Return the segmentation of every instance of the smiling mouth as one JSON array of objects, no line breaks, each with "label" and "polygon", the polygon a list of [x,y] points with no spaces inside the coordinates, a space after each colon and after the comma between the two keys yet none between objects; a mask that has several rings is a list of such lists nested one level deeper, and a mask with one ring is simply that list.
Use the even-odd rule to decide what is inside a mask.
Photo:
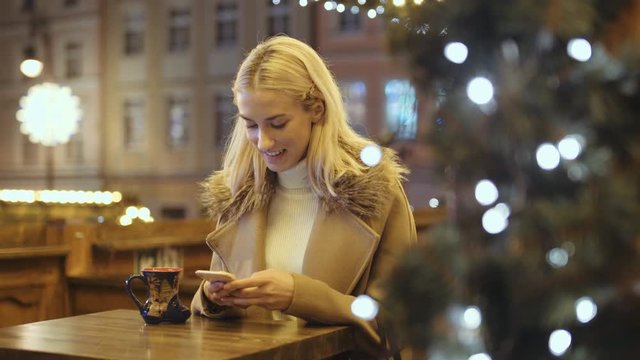
[{"label": "smiling mouth", "polygon": [[268,151],[264,151],[263,153],[268,156],[271,157],[275,157],[280,155],[286,151],[287,150],[283,149],[281,150],[272,152]]}]

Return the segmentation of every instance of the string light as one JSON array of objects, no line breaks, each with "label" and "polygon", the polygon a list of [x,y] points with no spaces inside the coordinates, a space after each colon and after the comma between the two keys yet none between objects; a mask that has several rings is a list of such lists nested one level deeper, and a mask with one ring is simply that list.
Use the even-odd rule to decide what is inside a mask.
[{"label": "string light", "polygon": [[588,61],[591,57],[592,53],[592,49],[591,45],[587,40],[580,38],[576,38],[569,41],[567,45],[567,52],[569,56],[580,62],[584,62]]},{"label": "string light", "polygon": [[351,303],[351,310],[354,315],[365,320],[371,320],[375,318],[378,312],[379,307],[376,301],[370,297],[366,295],[360,295]]},{"label": "string light", "polygon": [[582,146],[581,142],[578,137],[579,136],[573,135],[568,135],[561,140],[558,144],[558,149],[560,154],[564,159],[569,160],[574,160],[579,156],[582,151]]},{"label": "string light", "polygon": [[125,213],[119,217],[118,221],[121,226],[128,226],[132,224],[134,219],[138,219],[146,223],[154,222],[154,219],[151,215],[150,210],[146,207],[129,206],[125,209]]},{"label": "string light", "polygon": [[382,149],[378,145],[374,144],[367,145],[361,150],[360,157],[364,164],[370,167],[376,166],[380,162],[382,158]]},{"label": "string light", "polygon": [[591,321],[596,316],[598,311],[597,306],[592,298],[587,296],[588,297],[582,297],[576,300],[575,304],[576,318],[582,323],[587,323]]},{"label": "string light", "polygon": [[499,195],[498,190],[494,183],[487,179],[483,179],[476,184],[475,191],[475,196],[477,201],[482,205],[489,205],[493,203],[497,200]]},{"label": "string light", "polygon": [[571,344],[572,340],[572,336],[568,331],[563,329],[559,329],[552,332],[550,335],[548,343],[549,349],[552,354],[558,357],[564,355],[569,348]]},{"label": "string light", "polygon": [[508,226],[508,217],[504,216],[504,213],[498,209],[494,208],[486,210],[482,217],[482,225],[485,231],[490,234],[497,234],[505,230]]},{"label": "string light", "polygon": [[545,170],[553,170],[559,165],[560,161],[560,153],[553,144],[548,143],[544,143],[539,146],[536,152],[536,159],[539,167]]},{"label": "string light", "polygon": [[469,357],[468,360],[492,360],[492,359],[488,354],[484,353],[476,353],[478,354],[474,354]]},{"label": "string light", "polygon": [[474,306],[470,306],[466,308],[463,314],[463,326],[466,328],[471,330],[479,328],[482,322],[482,316],[480,311],[478,307]]},{"label": "string light", "polygon": [[36,202],[49,203],[72,204],[90,204],[107,205],[120,202],[122,199],[122,194],[117,191],[113,192],[105,191],[91,191],[69,190],[36,190],[14,189],[2,189],[0,192],[0,201],[15,203],[32,203]]},{"label": "string light", "polygon": [[468,49],[466,45],[460,42],[451,42],[446,45],[444,49],[444,54],[447,59],[453,63],[460,64],[464,63],[467,58],[468,54]]},{"label": "string light", "polygon": [[561,268],[568,265],[569,255],[566,249],[560,248],[554,248],[547,252],[546,256],[546,260],[552,267],[557,268]]},{"label": "string light", "polygon": [[493,98],[494,93],[494,89],[493,85],[487,78],[481,77],[476,77],[469,82],[467,88],[467,94],[470,100],[476,104],[481,105],[488,104]]}]

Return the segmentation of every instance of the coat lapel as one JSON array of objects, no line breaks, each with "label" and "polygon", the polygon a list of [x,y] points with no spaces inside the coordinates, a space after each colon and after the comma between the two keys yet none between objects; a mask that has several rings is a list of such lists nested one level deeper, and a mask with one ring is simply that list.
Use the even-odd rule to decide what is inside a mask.
[{"label": "coat lapel", "polygon": [[[329,212],[320,207],[315,220],[305,254],[303,266],[303,274],[324,282],[333,288],[344,293],[351,293],[367,268],[378,245],[380,237],[374,230],[358,217],[347,211],[340,210]],[[225,268],[239,277],[248,277],[255,271],[265,269],[265,249],[267,210],[263,209],[245,215],[236,222],[231,222],[207,236],[207,244],[219,257]]]},{"label": "coat lapel", "polygon": [[208,236],[206,241],[210,248],[217,254],[227,270],[233,273],[240,278],[247,277],[257,270],[265,268],[265,248],[266,224],[266,209],[262,209],[247,214],[237,221],[228,223]]},{"label": "coat lapel", "polygon": [[334,289],[347,294],[352,292],[364,272],[368,267],[379,242],[380,235],[358,217],[347,211],[334,211],[329,213],[321,207],[316,217],[305,254],[303,269],[303,274],[325,282]]}]

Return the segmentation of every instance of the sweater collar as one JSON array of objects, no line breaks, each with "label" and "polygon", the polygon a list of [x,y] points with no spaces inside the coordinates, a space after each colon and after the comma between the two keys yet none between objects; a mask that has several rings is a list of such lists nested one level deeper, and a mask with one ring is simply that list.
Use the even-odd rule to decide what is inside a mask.
[{"label": "sweater collar", "polygon": [[286,189],[301,189],[310,188],[307,172],[306,159],[302,159],[297,165],[290,169],[277,173],[278,184]]}]

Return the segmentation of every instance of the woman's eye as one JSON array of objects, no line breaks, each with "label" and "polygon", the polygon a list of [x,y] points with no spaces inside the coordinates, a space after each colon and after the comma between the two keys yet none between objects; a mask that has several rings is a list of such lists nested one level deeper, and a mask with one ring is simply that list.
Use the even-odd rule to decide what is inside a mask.
[{"label": "woman's eye", "polygon": [[282,122],[284,123],[274,123],[270,126],[273,128],[278,129],[284,128],[286,124],[286,122]]},{"label": "woman's eye", "polygon": [[250,129],[257,128],[257,124],[253,123],[254,124],[246,124],[246,127]]}]

